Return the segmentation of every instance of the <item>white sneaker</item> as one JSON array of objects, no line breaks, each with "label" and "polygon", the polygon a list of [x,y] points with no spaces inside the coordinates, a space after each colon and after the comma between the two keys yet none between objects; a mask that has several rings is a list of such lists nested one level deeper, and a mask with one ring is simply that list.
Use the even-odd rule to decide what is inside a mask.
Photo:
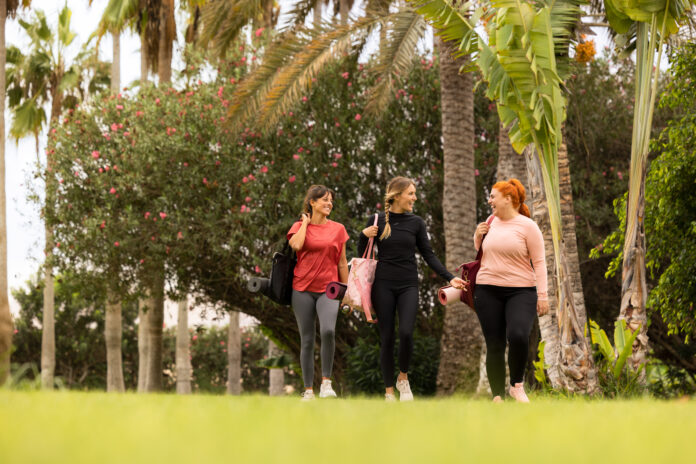
[{"label": "white sneaker", "polygon": [[407,380],[397,380],[396,387],[400,394],[400,401],[413,401],[414,399],[413,395],[411,391],[409,381]]},{"label": "white sneaker", "polygon": [[388,402],[395,402],[396,400],[396,398],[394,394],[392,393],[385,393],[385,401]]},{"label": "white sneaker", "polygon": [[306,390],[302,393],[301,400],[302,401],[310,401],[315,400],[315,395],[313,391],[314,390]]},{"label": "white sneaker", "polygon": [[333,389],[332,390],[331,380],[327,379],[324,379],[321,384],[319,397],[322,398],[335,398],[338,396],[337,395]]}]

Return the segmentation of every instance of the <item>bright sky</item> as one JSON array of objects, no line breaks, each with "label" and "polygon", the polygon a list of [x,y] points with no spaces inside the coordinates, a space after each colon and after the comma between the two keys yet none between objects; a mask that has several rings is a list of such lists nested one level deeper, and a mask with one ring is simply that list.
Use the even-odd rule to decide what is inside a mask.
[{"label": "bright sky", "polygon": [[[30,138],[21,140],[18,145],[6,138],[6,174],[8,249],[8,281],[10,289],[21,287],[37,270],[43,259],[44,228],[36,206],[27,200],[27,186],[31,181],[31,174],[37,159],[35,141]],[[108,0],[94,0],[91,7],[87,6],[87,0],[67,0],[67,4],[72,12],[72,28],[78,35],[70,52],[76,53],[80,46],[95,29]],[[125,85],[140,78],[140,43],[138,37],[126,31],[121,37],[121,82]],[[41,9],[46,13],[49,24],[56,27],[58,12],[65,3],[55,0],[33,0],[31,9]],[[26,48],[28,41],[17,21],[8,18],[6,29],[6,46],[15,45]],[[111,38],[107,35],[100,44],[100,54],[107,60],[111,61]],[[600,32],[597,41],[597,50],[606,43],[606,33]],[[168,308],[168,323],[176,318],[176,309],[173,305]],[[39,150],[42,154],[45,144],[45,134],[39,138]],[[18,310],[18,304],[11,297],[11,310],[15,315]],[[6,129],[10,128],[10,114],[6,113]],[[290,3],[286,0],[280,0],[281,5],[286,6]],[[183,17],[178,16],[179,24],[183,23]],[[19,15],[25,18],[32,12]],[[183,27],[179,27],[180,35]]]}]

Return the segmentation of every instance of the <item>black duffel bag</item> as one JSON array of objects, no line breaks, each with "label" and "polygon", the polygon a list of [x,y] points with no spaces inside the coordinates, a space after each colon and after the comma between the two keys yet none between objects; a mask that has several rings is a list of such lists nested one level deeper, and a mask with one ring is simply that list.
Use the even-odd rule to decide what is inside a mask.
[{"label": "black duffel bag", "polygon": [[287,305],[291,304],[293,278],[294,274],[294,269],[297,262],[296,252],[290,246],[287,240],[282,252],[277,252],[273,255],[268,297],[280,304]]}]

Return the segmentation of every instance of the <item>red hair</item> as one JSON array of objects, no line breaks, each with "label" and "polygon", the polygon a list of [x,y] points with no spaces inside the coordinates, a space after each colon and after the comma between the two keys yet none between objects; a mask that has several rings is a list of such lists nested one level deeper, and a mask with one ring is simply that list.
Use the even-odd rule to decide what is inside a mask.
[{"label": "red hair", "polygon": [[513,207],[518,209],[519,213],[531,218],[529,208],[524,203],[526,196],[526,192],[524,187],[518,179],[512,178],[510,180],[497,182],[492,188],[498,191],[504,196],[509,196],[512,201]]}]

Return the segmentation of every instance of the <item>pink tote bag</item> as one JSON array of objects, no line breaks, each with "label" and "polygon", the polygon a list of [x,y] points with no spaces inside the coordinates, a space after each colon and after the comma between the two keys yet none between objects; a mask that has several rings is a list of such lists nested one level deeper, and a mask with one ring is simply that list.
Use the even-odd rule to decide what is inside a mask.
[{"label": "pink tote bag", "polygon": [[[348,307],[353,310],[364,313],[368,322],[373,323],[377,322],[372,316],[371,289],[374,280],[377,262],[374,258],[374,237],[371,237],[362,258],[353,258],[349,264],[350,268],[347,284],[347,288],[342,301],[343,305]],[[377,226],[378,216],[376,213],[373,225]]]}]

